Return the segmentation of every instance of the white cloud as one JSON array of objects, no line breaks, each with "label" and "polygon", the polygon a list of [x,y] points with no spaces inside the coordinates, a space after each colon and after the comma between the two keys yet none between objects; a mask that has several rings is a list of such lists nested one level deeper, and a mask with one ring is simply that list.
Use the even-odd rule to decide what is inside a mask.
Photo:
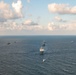
[{"label": "white cloud", "polygon": [[18,31],[16,32],[24,31],[24,32],[28,31],[26,32],[31,31],[35,31],[33,32],[37,31],[35,32],[41,31],[42,32],[47,31],[47,27],[49,31],[55,31],[56,34],[56,31],[66,31],[64,32],[68,31],[72,31],[72,32],[76,31],[76,22],[66,23],[62,24],[64,23],[59,24],[53,23],[55,22],[51,22],[47,25],[49,26],[36,25],[30,25],[32,26],[28,25],[19,24],[13,21],[8,21],[6,22],[0,22],[0,33],[1,31],[4,32],[2,31],[7,32],[13,32],[16,31],[14,32]]},{"label": "white cloud", "polygon": [[58,30],[59,29],[59,25],[57,25],[53,22],[50,22],[48,25],[48,30],[54,31],[52,30]]},{"label": "white cloud", "polygon": [[37,26],[22,26],[24,27],[23,30],[27,30],[31,31],[31,30],[35,31],[39,31],[43,29],[43,27],[39,25]]},{"label": "white cloud", "polygon": [[63,20],[61,17],[57,16],[55,16],[54,19],[55,20],[59,22],[67,22],[67,20]]},{"label": "white cloud", "polygon": [[27,25],[38,25],[38,23],[33,22],[33,21],[29,19],[27,20],[22,24]]},{"label": "white cloud", "polygon": [[28,3],[30,3],[30,0],[27,0]]},{"label": "white cloud", "polygon": [[53,23],[49,23],[48,26],[48,30],[52,30],[51,31],[53,30],[52,24],[53,26]]},{"label": "white cloud", "polygon": [[55,16],[55,18],[54,19],[58,21],[62,21],[62,20],[59,16]]},{"label": "white cloud", "polygon": [[64,14],[76,14],[76,6],[71,7],[70,5],[66,4],[59,4],[53,3],[48,5],[48,10],[53,13]]},{"label": "white cloud", "polygon": [[76,30],[76,23],[70,23],[66,25],[66,30],[72,30],[70,31],[75,30]]},{"label": "white cloud", "polygon": [[70,20],[71,23],[76,23],[76,20]]},{"label": "white cloud", "polygon": [[12,6],[19,17],[20,17],[24,16],[22,14],[22,4],[21,0],[18,0],[17,3],[14,3],[13,1]]},{"label": "white cloud", "polygon": [[14,15],[12,11],[9,6],[9,4],[7,4],[2,1],[0,3],[0,22],[7,21],[5,20],[13,18]]},{"label": "white cloud", "polygon": [[[21,1],[18,0],[17,4],[13,3],[13,4],[15,11],[13,13],[13,10],[9,7],[11,6],[3,1],[0,2],[0,22],[2,22],[6,21],[10,19],[17,19],[22,17],[22,12],[21,14],[22,6]],[[16,9],[15,10],[15,8],[16,8]]]},{"label": "white cloud", "polygon": [[64,31],[62,30],[72,31],[76,31],[76,22],[73,23],[73,22],[66,23],[62,24],[64,23],[60,24],[55,24],[54,22],[50,22],[48,25],[48,30],[52,31],[59,30]]},{"label": "white cloud", "polygon": [[[5,31],[3,30],[8,31],[23,31],[21,30],[27,31],[25,30],[29,31],[34,30],[32,31],[41,30],[44,28],[40,25],[26,25],[21,23],[19,24],[13,21],[7,21],[5,22],[0,22],[0,32],[1,30]],[[28,23],[29,23],[29,22],[28,21]]]}]

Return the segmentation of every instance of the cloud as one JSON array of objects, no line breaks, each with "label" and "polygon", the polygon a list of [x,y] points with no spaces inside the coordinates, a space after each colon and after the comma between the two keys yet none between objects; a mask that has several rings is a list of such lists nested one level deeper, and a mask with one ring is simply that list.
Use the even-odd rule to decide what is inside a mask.
[{"label": "cloud", "polygon": [[30,20],[27,20],[22,24],[27,25],[31,25],[29,26],[34,25],[38,25],[38,23],[36,23],[29,19]]},{"label": "cloud", "polygon": [[[26,24],[26,25],[22,23],[19,23],[19,24],[14,21],[8,21],[4,22],[0,22],[0,31],[24,31],[22,30],[27,31],[29,31],[34,30],[32,31],[41,30],[44,28],[40,25],[31,25],[32,23],[29,25]],[[28,23],[29,23],[29,22],[28,21]],[[34,22],[34,24],[35,24],[35,23]]]},{"label": "cloud", "polygon": [[0,22],[3,22],[7,20],[8,19],[14,18],[13,17],[14,15],[12,11],[9,6],[9,4],[7,4],[2,1],[0,3]]},{"label": "cloud", "polygon": [[49,23],[48,26],[48,30],[52,30],[51,31],[53,30],[52,24],[53,26],[53,23]]},{"label": "cloud", "polygon": [[76,6],[71,7],[70,5],[66,4],[61,4],[51,3],[53,4],[48,4],[48,10],[53,13],[64,14],[76,14]]},{"label": "cloud", "polygon": [[55,20],[59,22],[67,22],[67,21],[62,19],[61,17],[57,16],[55,16],[54,19]]},{"label": "cloud", "polygon": [[55,19],[57,21],[62,21],[62,20],[59,16],[55,16],[54,20]]},{"label": "cloud", "polygon": [[56,31],[54,32],[59,31],[72,31],[72,32],[76,31],[76,22],[66,23],[62,24],[64,23],[59,24],[53,23],[55,22],[51,22],[47,25],[49,26],[36,25],[25,25],[21,23],[19,24],[13,21],[8,21],[4,22],[0,22],[0,31],[2,31],[7,32],[5,31],[9,32],[13,32],[16,31],[14,32],[18,31],[16,32],[24,31],[24,32],[28,31],[26,32],[31,31],[43,31],[41,32],[47,31],[47,27],[49,31]]},{"label": "cloud", "polygon": [[6,21],[8,22],[4,22],[0,23],[0,28],[1,28],[7,31],[10,30],[21,30],[21,25],[19,25],[15,22],[11,21]]},{"label": "cloud", "polygon": [[19,17],[22,17],[23,16],[21,10],[22,12],[22,4],[21,0],[18,0],[17,3],[14,3],[13,1],[12,6],[13,7],[15,12],[17,13]]},{"label": "cloud", "polygon": [[15,5],[15,3],[12,4],[15,11],[14,11],[9,7],[11,6],[3,1],[0,2],[0,22],[2,22],[6,21],[10,19],[15,19],[22,18],[22,12],[21,14],[22,6],[21,1],[19,0],[18,1]]},{"label": "cloud", "polygon": [[59,26],[57,24],[56,26],[54,22],[50,22],[48,25],[48,30],[53,31],[54,30],[58,30],[59,28]]},{"label": "cloud", "polygon": [[70,23],[66,25],[66,30],[69,30],[74,31],[72,30],[76,31],[76,22],[74,23]]},{"label": "cloud", "polygon": [[30,3],[30,0],[27,0],[28,3]]},{"label": "cloud", "polygon": [[48,30],[52,31],[59,30],[64,31],[62,30],[72,31],[76,31],[76,22],[73,23],[73,22],[66,23],[62,24],[64,23],[60,24],[55,24],[54,22],[50,22],[48,25]]},{"label": "cloud", "polygon": [[33,30],[34,31],[38,31],[43,30],[43,27],[39,25],[38,26],[34,25],[36,26],[24,26],[25,28],[23,29],[28,31],[29,29],[29,31]]}]

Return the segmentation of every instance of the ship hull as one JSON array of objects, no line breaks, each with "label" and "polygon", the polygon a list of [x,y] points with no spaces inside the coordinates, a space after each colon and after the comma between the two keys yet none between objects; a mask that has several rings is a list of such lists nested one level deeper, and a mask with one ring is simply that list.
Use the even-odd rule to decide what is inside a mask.
[{"label": "ship hull", "polygon": [[40,51],[40,55],[43,55],[44,53],[44,51]]}]

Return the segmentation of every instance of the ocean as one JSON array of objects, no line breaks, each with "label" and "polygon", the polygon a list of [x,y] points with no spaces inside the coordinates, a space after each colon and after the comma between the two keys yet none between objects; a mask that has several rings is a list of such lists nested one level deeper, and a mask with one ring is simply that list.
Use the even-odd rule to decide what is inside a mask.
[{"label": "ocean", "polygon": [[[0,75],[76,75],[76,36],[0,36]],[[47,49],[44,54],[45,55],[40,55],[39,48],[40,50],[41,45],[44,40],[46,41],[47,45]],[[42,61],[45,60],[44,62]]]}]

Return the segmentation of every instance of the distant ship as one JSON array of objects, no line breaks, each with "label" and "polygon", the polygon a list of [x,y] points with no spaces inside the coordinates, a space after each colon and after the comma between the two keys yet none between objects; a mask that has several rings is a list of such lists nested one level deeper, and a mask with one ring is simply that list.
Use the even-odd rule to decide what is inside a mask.
[{"label": "distant ship", "polygon": [[42,46],[40,48],[40,55],[43,55],[45,50],[46,50],[46,43],[45,40],[42,44]]},{"label": "distant ship", "polygon": [[10,45],[12,43],[7,43],[7,45]]}]

